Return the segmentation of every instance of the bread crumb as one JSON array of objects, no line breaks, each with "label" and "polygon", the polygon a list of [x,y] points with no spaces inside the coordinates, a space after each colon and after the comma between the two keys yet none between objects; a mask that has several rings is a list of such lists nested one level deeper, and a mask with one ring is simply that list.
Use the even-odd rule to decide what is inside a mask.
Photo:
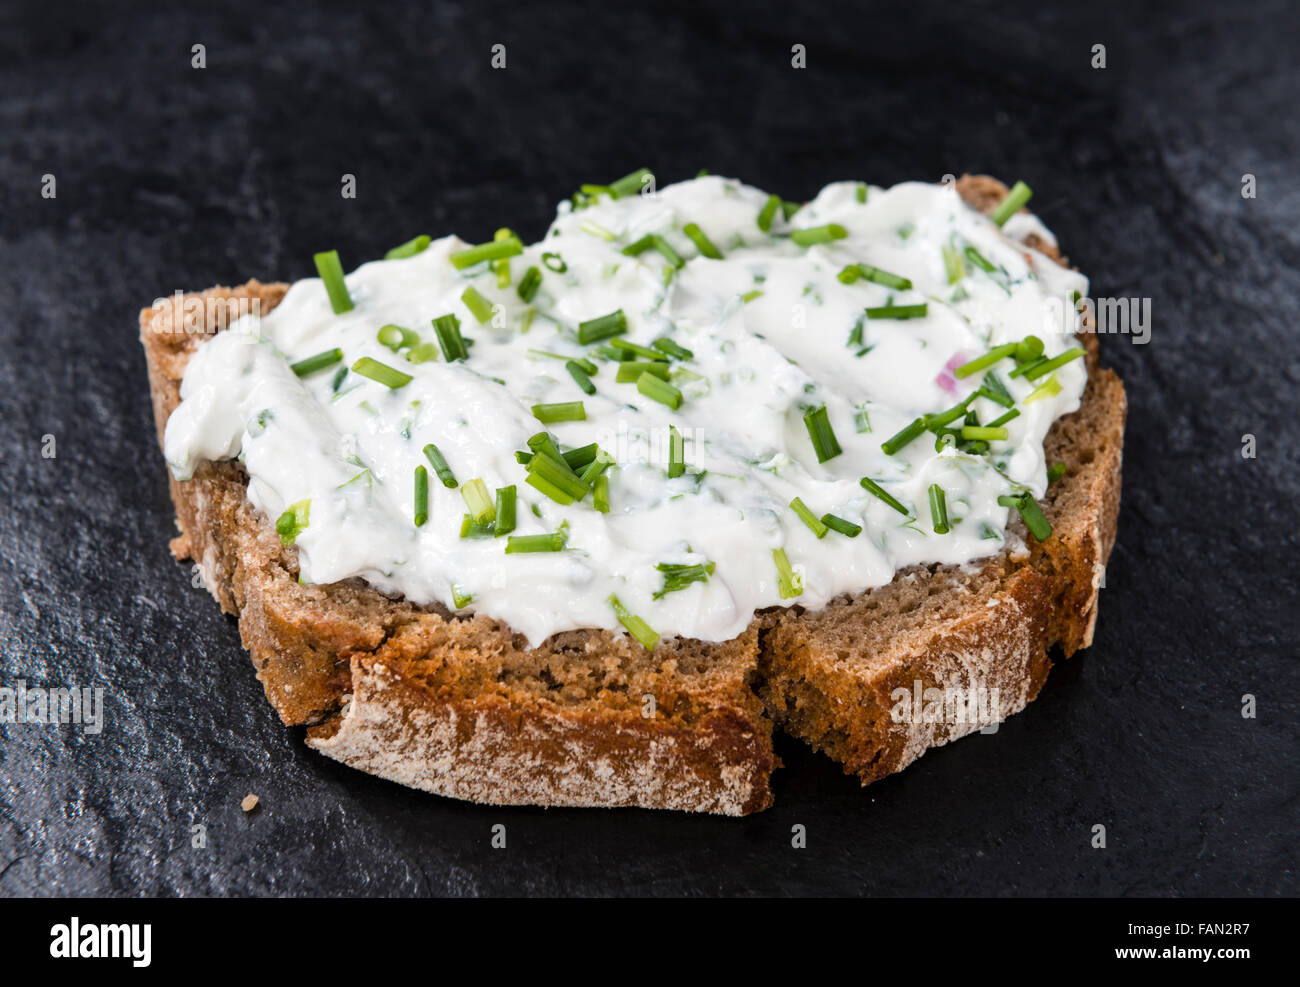
[{"label": "bread crumb", "polygon": [[259,796],[249,793],[241,802],[241,809],[246,813],[253,811],[257,806],[259,802]]}]

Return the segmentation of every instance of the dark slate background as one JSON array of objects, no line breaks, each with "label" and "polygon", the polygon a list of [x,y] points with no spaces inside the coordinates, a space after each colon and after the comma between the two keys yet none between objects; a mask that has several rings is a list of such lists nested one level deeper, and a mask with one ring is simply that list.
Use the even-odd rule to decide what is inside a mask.
[{"label": "dark slate background", "polygon": [[[682,13],[653,2],[575,8],[478,2],[404,7],[339,2],[297,12],[237,1],[186,15],[132,4],[6,3],[0,11],[0,591],[4,684],[102,686],[109,724],[98,737],[67,728],[0,726],[0,893],[101,895],[610,893],[1232,895],[1296,894],[1297,804],[1296,388],[1300,374],[1300,118],[1295,60],[1300,24],[1294,4],[1091,2],[1072,12],[991,2],[749,7],[701,0]],[[800,199],[834,178],[892,182],[979,170],[1031,182],[1038,210],[1101,295],[1152,297],[1154,328],[1149,346],[1107,338],[1103,358],[1123,375],[1130,397],[1122,514],[1094,647],[1055,670],[1041,699],[998,731],[933,752],[902,774],[863,791],[828,760],[783,740],[775,809],[743,821],[662,813],[484,808],[406,790],[319,758],[272,715],[230,621],[166,552],[173,527],[136,336],[137,309],[176,289],[310,275],[312,252],[337,247],[349,268],[420,231],[484,239],[503,223],[537,237],[559,199],[582,181],[607,181],[645,164],[669,182],[706,167]],[[507,70],[489,69],[489,47],[507,44]],[[790,68],[791,44],[807,44],[808,69]],[[489,848],[494,824],[508,825],[509,849]],[[341,174],[357,175],[358,199],[340,198]],[[208,68],[190,68],[192,44],[206,44]],[[792,825],[807,826],[808,849],[790,848]],[[1108,849],[1090,848],[1092,825],[1107,826]],[[1093,44],[1107,45],[1107,68],[1089,68]],[[263,806],[245,818],[238,801],[252,790]],[[1258,198],[1241,197],[1243,173],[1257,175]],[[57,199],[40,197],[43,174],[57,176]],[[1257,459],[1242,459],[1243,433],[1257,436]],[[207,848],[191,847],[190,826],[206,826]],[[40,457],[43,435],[56,436],[57,459]],[[1257,696],[1258,718],[1241,717],[1245,693]]]}]

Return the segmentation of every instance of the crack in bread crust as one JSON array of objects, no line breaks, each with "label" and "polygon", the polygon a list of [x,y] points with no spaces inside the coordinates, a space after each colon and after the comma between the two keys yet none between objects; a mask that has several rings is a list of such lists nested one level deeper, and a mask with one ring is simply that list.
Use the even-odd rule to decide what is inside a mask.
[{"label": "crack in bread crust", "polygon": [[[1055,423],[1045,442],[1049,462],[1065,461],[1068,476],[1051,487],[1042,505],[1054,536],[967,567],[916,567],[899,573],[890,585],[836,600],[816,613],[795,607],[759,613],[745,634],[721,645],[673,638],[648,655],[622,635],[596,630],[559,633],[535,650],[499,621],[391,599],[356,579],[321,587],[299,584],[296,548],[281,546],[271,523],[248,504],[244,471],[235,463],[206,463],[189,482],[169,481],[180,534],[171,544],[175,557],[194,559],[207,589],[237,624],[269,700],[285,724],[307,724],[310,746],[358,769],[438,794],[488,803],[666,808],[743,815],[771,805],[770,775],[779,764],[770,742],[774,724],[834,757],[865,784],[900,770],[926,751],[977,730],[986,722],[902,721],[892,714],[898,689],[996,689],[986,720],[997,723],[1035,699],[1051,668],[1047,650],[1058,644],[1067,656],[1090,643],[1097,614],[1099,575],[1115,539],[1125,401],[1119,378],[1097,365],[1097,337],[1086,334],[1089,381],[1080,409]],[[215,288],[144,310],[140,322],[160,445],[188,360],[200,343],[254,300],[266,314],[282,299],[289,286],[251,281],[239,288]],[[986,176],[964,176],[957,185],[964,199],[986,212],[1002,200],[1006,186]],[[1025,533],[1018,519],[1010,528],[1008,544],[1024,545]],[[185,322],[186,304],[197,300],[201,314]],[[1056,249],[1031,239],[1030,244],[1058,259]]]}]

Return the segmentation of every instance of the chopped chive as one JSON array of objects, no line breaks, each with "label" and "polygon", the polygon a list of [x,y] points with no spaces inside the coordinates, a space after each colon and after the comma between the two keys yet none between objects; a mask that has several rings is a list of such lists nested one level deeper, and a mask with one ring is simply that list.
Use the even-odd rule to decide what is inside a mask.
[{"label": "chopped chive", "polygon": [[351,370],[360,375],[380,383],[392,389],[401,388],[410,382],[413,378],[409,375],[378,361],[368,357],[362,357],[352,365]]},{"label": "chopped chive", "polygon": [[623,249],[622,253],[628,256],[637,256],[647,249],[654,248],[674,268],[680,268],[686,264],[684,260],[664,238],[657,234],[647,234]]},{"label": "chopped chive", "polygon": [[1037,336],[1032,334],[1027,336],[1018,344],[1015,356],[1017,363],[1028,363],[1036,361],[1043,356],[1044,348],[1043,340]]},{"label": "chopped chive", "polygon": [[932,484],[929,488],[929,501],[933,531],[937,534],[947,534],[950,530],[946,507],[946,495],[942,487],[937,484]]},{"label": "chopped chive", "polygon": [[702,256],[712,259],[722,259],[723,255],[704,233],[697,224],[692,222],[684,225],[683,232],[696,246]]},{"label": "chopped chive", "polygon": [[819,462],[823,463],[841,454],[842,450],[833,431],[826,406],[822,405],[806,412],[804,416],[805,425]]},{"label": "chopped chive", "polygon": [[610,184],[608,188],[609,194],[615,199],[639,193],[644,186],[647,176],[653,183],[654,177],[648,168],[640,168]]},{"label": "chopped chive", "polygon": [[969,260],[977,267],[985,272],[990,274],[997,273],[998,269],[996,265],[986,259],[976,247],[969,245],[964,250],[965,257]]},{"label": "chopped chive", "polygon": [[874,481],[865,477],[860,480],[860,485],[869,492],[884,502],[889,506],[901,514],[908,515],[907,509],[896,499],[889,494]]},{"label": "chopped chive", "polygon": [[572,378],[583,391],[590,396],[596,394],[596,388],[589,375],[577,361],[573,360],[567,360],[565,366]]},{"label": "chopped chive", "polygon": [[881,444],[881,448],[888,455],[894,455],[925,431],[927,427],[927,420],[924,416],[914,420],[894,435]]},{"label": "chopped chive", "polygon": [[489,495],[487,486],[482,478],[474,478],[463,484],[460,489],[462,497],[475,522],[480,525],[485,525],[494,521],[496,516],[493,502]]},{"label": "chopped chive", "polygon": [[643,372],[637,380],[637,388],[640,393],[675,410],[681,405],[683,398],[681,391],[674,386],[658,378],[653,372]]},{"label": "chopped chive", "polygon": [[1012,379],[1025,376],[1027,373],[1048,362],[1048,358],[1042,357],[1039,359],[1021,363],[1008,373],[1008,377]]},{"label": "chopped chive", "polygon": [[575,471],[586,466],[595,460],[599,453],[599,446],[595,443],[591,443],[585,446],[574,448],[563,452],[561,457],[570,468]]},{"label": "chopped chive", "polygon": [[620,308],[613,312],[597,318],[581,322],[578,328],[578,341],[584,345],[600,341],[626,332],[628,328],[626,316]]},{"label": "chopped chive", "polygon": [[1085,351],[1081,348],[1073,348],[1051,359],[1037,363],[1026,371],[1024,375],[1028,380],[1032,381],[1063,366],[1076,359],[1083,356]]},{"label": "chopped chive", "polygon": [[972,403],[976,395],[973,394],[946,411],[937,414],[923,416],[926,429],[937,430],[951,423],[966,414],[968,406]]},{"label": "chopped chive", "polygon": [[544,423],[551,423],[565,421],[580,421],[586,419],[585,408],[582,401],[574,401],[532,405],[531,411],[536,418]]},{"label": "chopped chive", "polygon": [[800,497],[795,497],[790,503],[790,507],[809,529],[820,539],[824,537],[829,529],[827,525],[809,510]]},{"label": "chopped chive", "polygon": [[419,335],[413,331],[394,324],[386,324],[377,331],[376,337],[378,342],[395,352],[404,347],[411,347],[419,343],[420,339]]},{"label": "chopped chive", "polygon": [[1036,401],[1059,394],[1062,390],[1062,386],[1054,374],[1053,375],[1048,378],[1025,397],[1024,402],[1027,405]]},{"label": "chopped chive", "polygon": [[862,274],[858,264],[851,264],[846,266],[837,274],[837,278],[841,283],[848,284],[852,284],[861,278]]},{"label": "chopped chive", "polygon": [[431,361],[436,361],[438,356],[438,347],[435,343],[429,342],[423,342],[412,347],[407,353],[406,358],[408,362],[418,364]]},{"label": "chopped chive", "polygon": [[752,301],[762,296],[765,292],[756,289],[741,295],[740,297],[743,303],[747,304]]},{"label": "chopped chive", "polygon": [[519,450],[514,453],[514,455],[516,462],[522,465],[526,465],[532,460],[534,453]]},{"label": "chopped chive", "polygon": [[642,373],[650,373],[662,380],[668,381],[670,369],[667,363],[655,362],[620,361],[616,375],[616,382],[633,382],[639,379]]},{"label": "chopped chive", "polygon": [[847,230],[839,224],[831,223],[822,226],[792,231],[789,238],[795,243],[801,246],[808,246],[830,242],[830,241],[847,237]]},{"label": "chopped chive", "polygon": [[1012,507],[1016,509],[1032,535],[1040,542],[1045,540],[1052,534],[1052,528],[1031,494],[1026,492],[1018,495],[1004,495],[998,497],[997,501],[1000,506]]},{"label": "chopped chive", "polygon": [[669,433],[669,462],[667,472],[668,478],[674,478],[682,476],[685,470],[684,447],[684,439],[675,426],[670,426]]},{"label": "chopped chive", "polygon": [[549,433],[542,431],[531,436],[527,441],[529,448],[535,453],[539,453],[550,458],[555,462],[567,464],[553,438]]},{"label": "chopped chive", "polygon": [[519,536],[511,535],[507,536],[506,554],[536,553],[547,552],[559,552],[563,550],[567,539],[562,531],[551,533]]},{"label": "chopped chive", "polygon": [[1033,193],[1029,186],[1024,181],[1017,181],[1002,202],[990,215],[990,219],[999,226],[1003,226],[1009,218],[1029,201]]},{"label": "chopped chive", "polygon": [[778,586],[781,599],[790,599],[798,596],[802,591],[802,580],[794,571],[783,547],[771,550],[778,573]]},{"label": "chopped chive", "polygon": [[472,602],[475,597],[471,594],[465,594],[459,585],[453,583],[451,587],[453,599],[453,608],[457,610],[462,609]]},{"label": "chopped chive", "polygon": [[590,487],[614,463],[613,457],[602,450],[586,465],[579,477],[584,484]]},{"label": "chopped chive", "polygon": [[650,361],[667,362],[667,357],[657,350],[634,343],[621,338],[610,338],[608,345],[618,350],[645,358]]},{"label": "chopped chive", "polygon": [[1005,385],[995,372],[989,371],[982,380],[981,389],[986,389],[993,394],[997,394],[996,398],[989,398],[1005,407],[1012,407],[1014,400]]},{"label": "chopped chive", "polygon": [[461,334],[459,319],[453,314],[448,314],[432,319],[439,345],[447,362],[468,359],[468,348]]},{"label": "chopped chive", "polygon": [[334,250],[315,254],[313,258],[317,270],[326,290],[333,313],[339,314],[352,310],[354,305],[347,288],[338,252]]},{"label": "chopped chive", "polygon": [[469,538],[485,538],[494,536],[494,527],[492,523],[480,524],[469,514],[464,514],[458,536],[462,539]]},{"label": "chopped chive", "polygon": [[507,235],[486,243],[473,246],[451,253],[449,258],[454,267],[461,270],[483,261],[492,261],[501,260],[523,253],[523,244],[519,239],[507,231]]},{"label": "chopped chive", "polygon": [[596,477],[593,486],[593,505],[599,513],[608,513],[610,509],[609,490],[609,478],[608,474],[603,473]]},{"label": "chopped chive", "polygon": [[1014,409],[1000,416],[996,419],[988,423],[988,427],[995,428],[1000,427],[1020,416],[1020,410]]},{"label": "chopped chive", "polygon": [[429,443],[423,449],[423,453],[429,461],[438,477],[446,488],[454,488],[458,485],[455,477],[444,457],[436,445]]},{"label": "chopped chive", "polygon": [[716,568],[716,562],[710,561],[705,563],[691,564],[658,563],[655,568],[664,574],[663,587],[652,595],[656,601],[669,593],[680,591],[697,582],[706,583]]},{"label": "chopped chive", "polygon": [[342,360],[343,356],[342,350],[338,348],[333,348],[291,364],[290,369],[299,377],[305,376],[330,366]]},{"label": "chopped chive", "polygon": [[531,302],[540,286],[542,281],[542,274],[540,268],[531,265],[520,280],[516,290],[519,297],[526,303]]},{"label": "chopped chive", "polygon": [[461,296],[463,302],[480,324],[486,324],[491,320],[494,311],[493,306],[474,286],[467,286]]},{"label": "chopped chive", "polygon": [[855,406],[854,421],[855,429],[856,433],[861,434],[871,432],[872,428],[867,408],[862,404]]},{"label": "chopped chive", "polygon": [[[582,499],[589,489],[587,484],[562,460],[558,462],[545,455],[537,455],[526,465],[527,474],[526,481],[552,499],[563,504]],[[563,496],[556,497],[557,492]]]},{"label": "chopped chive", "polygon": [[277,519],[275,527],[282,544],[286,546],[293,544],[298,536],[309,526],[310,504],[310,498],[292,503]]},{"label": "chopped chive", "polygon": [[1049,484],[1056,482],[1062,478],[1067,471],[1066,463],[1058,461],[1048,468],[1047,473],[1047,480]]},{"label": "chopped chive", "polygon": [[953,372],[955,377],[964,378],[1015,354],[1019,343],[1009,343],[995,347],[984,354],[956,368]]},{"label": "chopped chive", "polygon": [[517,491],[514,485],[497,488],[495,502],[495,537],[509,534],[516,528],[516,513]]},{"label": "chopped chive", "polygon": [[559,253],[549,252],[544,252],[541,256],[542,264],[554,273],[563,273],[567,272],[567,265]]},{"label": "chopped chive", "polygon": [[428,472],[425,466],[419,465],[415,468],[414,483],[414,523],[416,527],[424,526],[428,518]]},{"label": "chopped chive", "polygon": [[867,202],[868,190],[868,186],[864,183],[859,183],[855,189],[855,201],[860,204],[864,204]]},{"label": "chopped chive", "polygon": [[963,277],[965,272],[962,254],[954,245],[944,245],[941,249],[944,263],[947,282],[950,285],[955,283]]},{"label": "chopped chive", "polygon": [[657,350],[673,358],[680,360],[688,360],[693,359],[694,355],[692,351],[681,346],[674,341],[666,337],[660,337],[653,341],[652,346]]},{"label": "chopped chive", "polygon": [[769,231],[777,210],[781,208],[782,202],[779,196],[774,195],[770,195],[758,215],[757,222],[758,228],[764,232]]},{"label": "chopped chive", "polygon": [[828,528],[851,538],[861,533],[863,527],[832,514],[824,514],[820,521]]},{"label": "chopped chive", "polygon": [[975,393],[977,396],[985,398],[1005,408],[1009,408],[1014,405],[1014,401],[1009,394],[999,393],[989,387],[981,385]]},{"label": "chopped chive", "polygon": [[[866,264],[855,264],[840,272],[839,279],[845,283],[851,283],[859,278],[888,287],[900,290],[907,290],[912,288],[912,283],[910,279],[890,273]],[[856,271],[856,276],[850,281],[845,281],[845,274],[850,268]]]},{"label": "chopped chive", "polygon": [[619,600],[616,595],[612,595],[607,599],[621,625],[648,651],[653,651],[659,640],[659,635],[640,617],[632,614]]},{"label": "chopped chive", "polygon": [[[562,505],[568,505],[579,499],[538,473],[529,472],[524,481],[552,500]],[[546,457],[535,456],[529,463],[535,462]]]},{"label": "chopped chive", "polygon": [[782,200],[781,207],[784,218],[788,221],[802,208],[803,204],[788,200]]},{"label": "chopped chive", "polygon": [[893,305],[865,308],[866,316],[871,319],[892,319],[903,320],[907,319],[925,317],[928,311],[928,303],[897,306]]},{"label": "chopped chive", "polygon": [[420,235],[387,251],[385,255],[386,260],[409,258],[424,251],[431,244],[431,238],[426,235]]}]

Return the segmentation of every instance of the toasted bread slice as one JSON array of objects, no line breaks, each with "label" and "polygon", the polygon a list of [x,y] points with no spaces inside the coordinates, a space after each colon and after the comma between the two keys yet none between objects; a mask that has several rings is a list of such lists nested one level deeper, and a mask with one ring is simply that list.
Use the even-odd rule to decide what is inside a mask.
[{"label": "toasted bread slice", "polygon": [[[1089,383],[1080,410],[1056,422],[1048,438],[1048,461],[1064,461],[1069,469],[1041,505],[1055,529],[1052,537],[967,568],[927,567],[902,572],[887,586],[835,601],[817,613],[794,608],[759,613],[745,634],[723,644],[671,638],[649,653],[623,636],[595,629],[557,634],[535,649],[501,622],[386,597],[358,579],[320,587],[299,584],[296,548],[281,546],[271,520],[257,514],[246,497],[247,476],[236,463],[204,463],[189,482],[170,481],[180,534],[171,545],[177,559],[193,558],[207,587],[226,612],[234,614],[269,700],[286,724],[307,724],[309,744],[346,764],[427,791],[487,803],[667,808],[743,815],[771,805],[772,721],[834,757],[865,783],[902,768],[926,750],[978,728],[983,723],[915,722],[891,715],[893,690],[916,685],[998,690],[985,722],[1012,714],[1036,696],[1049,670],[1047,650],[1058,643],[1067,655],[1091,642],[1100,572],[1114,539],[1125,401],[1119,379],[1096,364],[1096,340],[1088,336]],[[189,358],[200,343],[255,302],[265,314],[281,301],[288,285],[252,282],[170,300],[141,312],[141,328],[160,443]],[[965,199],[986,210],[999,203],[1006,188],[992,179],[967,176],[958,185]]]}]

